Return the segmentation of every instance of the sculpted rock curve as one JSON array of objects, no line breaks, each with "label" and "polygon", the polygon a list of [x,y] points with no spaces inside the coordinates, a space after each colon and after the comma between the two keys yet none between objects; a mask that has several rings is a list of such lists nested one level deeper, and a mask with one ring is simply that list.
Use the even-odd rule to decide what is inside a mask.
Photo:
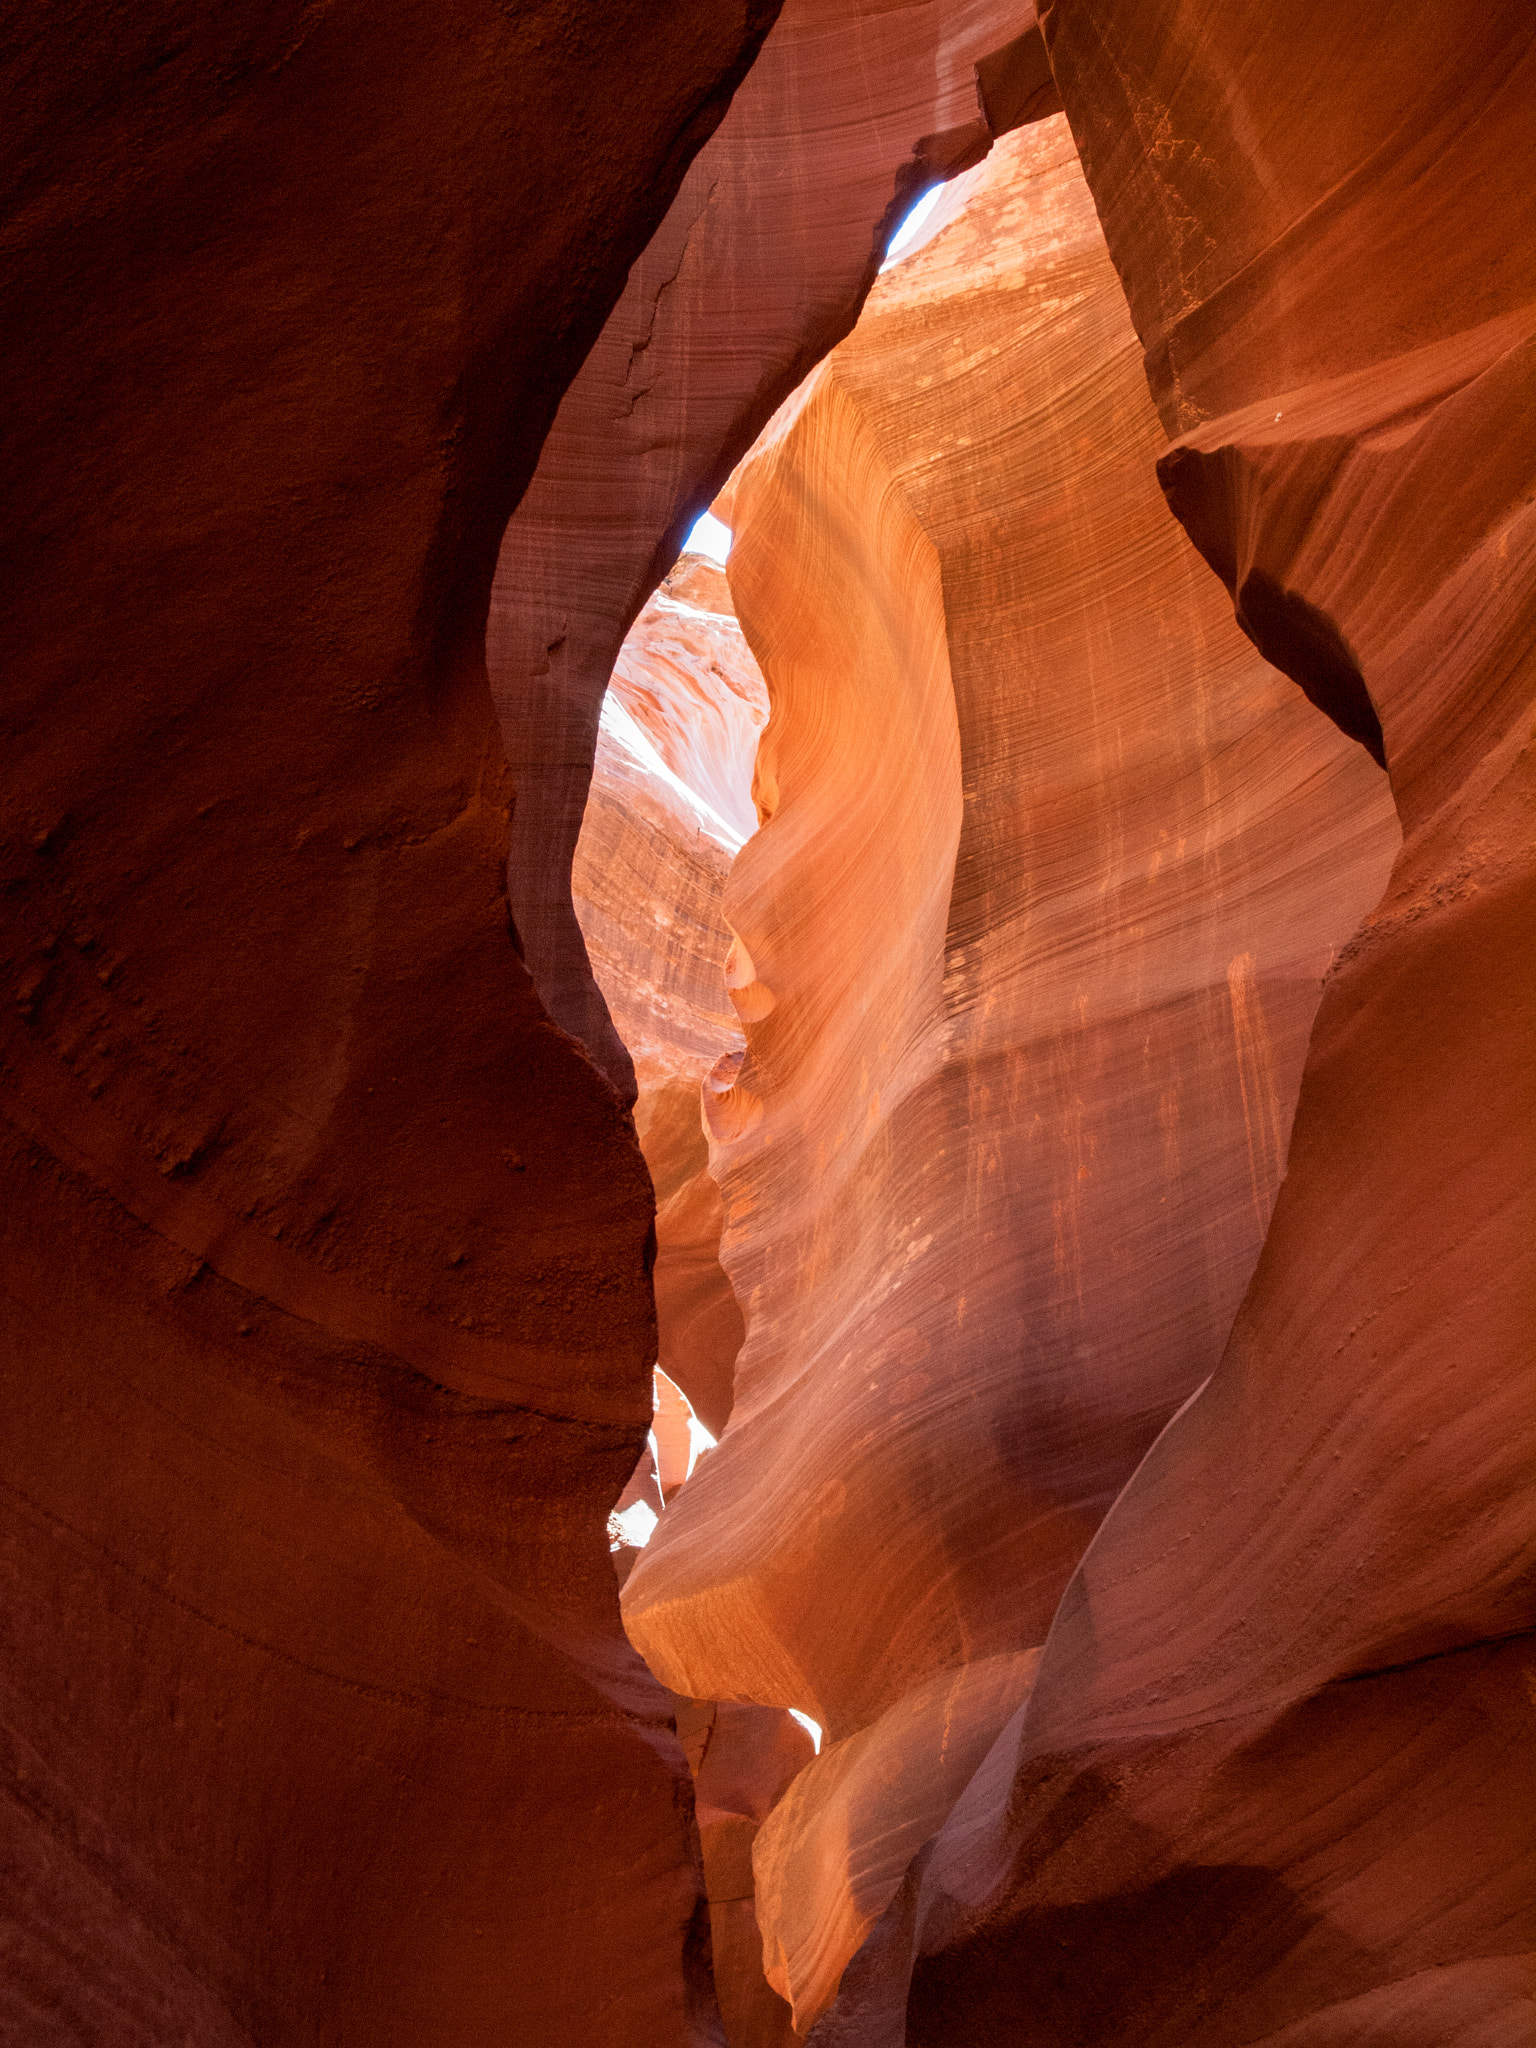
[{"label": "sculpted rock curve", "polygon": [[[1099,1521],[1164,1423],[1211,1372],[1257,1257],[1285,1161],[1290,1116],[1323,976],[1379,892],[1398,837],[1380,770],[1256,655],[1156,490],[1161,447],[1121,293],[1064,122],[1005,137],[951,200],[948,225],[878,283],[855,330],[778,414],[720,502],[735,531],[730,583],[774,706],[757,761],[761,828],[732,869],[725,910],[774,1006],[745,1024],[748,1052],[705,1103],[728,1215],[721,1253],[748,1322],[731,1425],[627,1583],[626,1626],[655,1668],[677,1689],[801,1706],[841,1742],[885,1727],[892,1773],[922,1768],[902,1706],[949,1672],[1037,1646]],[[869,1913],[849,1904],[836,1960],[764,1921],[767,1946],[808,1959],[794,2002],[801,2024],[825,2003]],[[818,1828],[811,1773],[795,1821],[812,1864]],[[1025,1696],[995,1701],[994,1731]]]},{"label": "sculpted rock curve", "polygon": [[510,897],[536,985],[555,1019],[587,1045],[623,1094],[634,1089],[624,1045],[602,1008],[571,908],[568,865],[581,822],[603,694],[627,628],[674,559],[687,531],[780,401],[853,323],[896,221],[924,187],[982,156],[995,135],[1057,106],[1030,0],[788,1],[758,61],[632,273],[623,296],[562,404],[538,468],[504,538],[487,634],[490,674],[519,796],[509,864]]},{"label": "sculpted rock curve", "polygon": [[[1516,2040],[1527,2035],[1535,1917],[1521,1752],[1530,1728],[1533,1253],[1532,668],[1536,607],[1536,211],[1536,24],[1516,5],[1446,23],[1348,6],[1281,26],[1263,11],[1060,0],[1044,17],[1051,57],[1173,444],[1159,468],[1171,504],[1234,599],[1243,628],[1327,712],[1387,762],[1404,841],[1384,895],[1331,975],[1309,1049],[1284,1188],[1224,1358],[1121,1495],[1063,1600],[1027,1712],[989,1765],[990,1793],[934,1847],[914,1912],[919,1952],[904,2038],[928,2045],[1000,2028],[1022,2043],[1089,2029],[1144,2043]],[[1099,1956],[1118,1945],[1125,1970],[1056,1968],[1062,1943]],[[1053,1996],[1022,2000],[1049,1953]]]}]

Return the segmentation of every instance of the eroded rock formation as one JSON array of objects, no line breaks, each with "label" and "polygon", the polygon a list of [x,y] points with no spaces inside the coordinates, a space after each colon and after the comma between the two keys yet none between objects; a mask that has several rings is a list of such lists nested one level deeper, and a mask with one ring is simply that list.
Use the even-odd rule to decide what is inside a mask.
[{"label": "eroded rock formation", "polygon": [[[0,2034],[19,2045],[572,2043],[672,2044],[711,2035],[701,1895],[668,1705],[621,1637],[602,1523],[644,1436],[654,1335],[645,1254],[652,1198],[632,1131],[588,1057],[548,1021],[513,944],[504,879],[512,794],[485,676],[481,635],[497,546],[561,395],[775,12],[748,5],[326,8],[28,9],[9,23],[4,58],[7,580],[4,625],[2,1308],[4,1954]],[[625,104],[599,149],[573,108]]]},{"label": "eroded rock formation", "polygon": [[867,0],[788,0],[758,62],[630,277],[624,295],[564,400],[533,480],[506,533],[491,609],[487,656],[518,796],[509,875],[511,898],[535,981],[554,1018],[586,1043],[624,1093],[634,1088],[625,1050],[593,984],[570,905],[569,864],[582,817],[604,692],[627,627],[674,558],[686,531],[783,397],[852,325],[896,219],[923,187],[983,155],[994,134],[1050,112],[1057,103],[1029,0],[910,0],[872,7]]},{"label": "eroded rock formation", "polygon": [[970,179],[962,212],[874,289],[858,327],[789,403],[730,484],[731,588],[773,699],[755,786],[766,824],[735,862],[724,904],[759,991],[734,1085],[705,1099],[728,1214],[722,1254],[748,1322],[730,1430],[664,1522],[624,1593],[630,1636],[676,1690],[803,1707],[833,1738],[758,1845],[765,1946],[802,2028],[831,2000],[841,1970],[1027,1687],[1061,1593],[1099,1521],[1164,1423],[1214,1367],[1265,1234],[1322,977],[1380,891],[1398,836],[1380,769],[1256,654],[1156,487],[1162,441],[1128,315],[1064,121],[1006,137]]},{"label": "eroded rock formation", "polygon": [[[1047,14],[1047,41],[1174,446],[1159,465],[1169,500],[1229,589],[1250,636],[1389,765],[1404,838],[1391,883],[1334,972],[1314,1028],[1281,1200],[1221,1366],[1128,1484],[1065,1595],[1029,1706],[941,1834],[901,1916],[918,1949],[906,2042],[1113,2040],[1326,2048],[1345,2042],[1525,2042],[1536,1931],[1526,1771],[1532,1680],[1532,1058],[1532,605],[1536,229],[1527,170],[1536,159],[1536,30],[1525,8],[1390,20],[1351,6],[1284,25],[1261,11],[1061,4]],[[1513,166],[1523,166],[1519,200],[1498,203]]]},{"label": "eroded rock formation", "polygon": [[634,1117],[657,1197],[655,1285],[659,1363],[682,1387],[712,1433],[719,1435],[731,1411],[734,1363],[745,1329],[717,1255],[724,1210],[711,1172],[700,1112],[700,1084],[715,1064],[740,1052],[745,1041],[723,978],[732,940],[720,908],[731,859],[756,822],[751,800],[752,767],[768,704],[765,686],[736,621],[724,575],[703,557],[686,555],[644,608],[622,647],[600,723],[591,787],[572,868],[572,894],[592,972],[633,1064],[638,1092]]},{"label": "eroded rock formation", "polygon": [[[1053,62],[1174,445],[1159,466],[1170,499],[1264,650],[1387,762],[1405,839],[1385,894],[1331,976],[1309,1048],[1284,1188],[1222,1363],[1133,1477],[1065,1594],[1030,1703],[935,1844],[903,1916],[917,1955],[906,2042],[1091,2038],[1190,2044],[1512,2043],[1529,2039],[1536,1923],[1524,1754],[1532,1722],[1533,1192],[1532,729],[1536,272],[1536,24],[1516,5],[1448,19],[1349,6],[1283,24],[1261,10],[1060,3],[1044,20]],[[841,2039],[876,2039],[849,2013]]]},{"label": "eroded rock formation", "polygon": [[[1110,2039],[1147,2048],[1525,2048],[1529,2008],[1531,1110],[1536,25],[1524,0],[1467,9],[1054,0],[1042,22],[997,0],[796,0],[702,156],[777,7],[343,4],[16,11],[1,61],[7,415],[0,1368],[2,2035],[26,2048],[467,2048],[511,2041],[788,2048],[761,1958],[828,2048]],[[637,1078],[592,983],[568,882],[611,663],[696,509],[858,307],[903,202],[1052,108],[1060,90],[1093,205],[1056,130],[1011,147],[769,436],[737,486],[735,588],[776,700],[757,791],[770,821],[733,876],[688,809],[737,825],[747,694],[704,682],[728,624],[694,564],[648,615],[682,698],[621,673],[578,874],[589,946],[639,1055],[641,1153],[621,1105]],[[621,1638],[604,1529],[651,1419],[653,1168],[662,1356],[708,1418],[727,1416],[737,1335],[690,1091],[703,1086],[748,1334],[726,1440],[677,1494],[678,1403],[659,1421],[661,1534],[632,1582],[634,1628],[687,1698],[662,1692]],[[1393,834],[1376,757],[1406,835],[1383,900],[1366,917]],[[667,928],[618,886],[666,877]],[[814,1764],[778,1700],[829,1724]]]}]

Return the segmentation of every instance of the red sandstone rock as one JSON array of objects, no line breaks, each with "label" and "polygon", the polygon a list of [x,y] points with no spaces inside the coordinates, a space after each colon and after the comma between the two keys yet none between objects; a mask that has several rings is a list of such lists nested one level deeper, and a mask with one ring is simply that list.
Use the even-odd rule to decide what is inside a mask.
[{"label": "red sandstone rock", "polygon": [[582,819],[601,703],[626,629],[673,560],[687,530],[777,405],[854,320],[896,220],[924,186],[984,153],[994,132],[1051,111],[1054,102],[1029,0],[912,0],[873,8],[867,0],[789,0],[758,62],[629,278],[625,293],[563,402],[534,479],[507,531],[492,599],[487,658],[518,794],[509,876],[512,903],[537,987],[556,1020],[584,1041],[623,1093],[633,1089],[621,1033],[616,1037],[592,982],[571,908],[566,870]]},{"label": "red sandstone rock", "polygon": [[1335,969],[1315,1023],[1282,1194],[1222,1363],[1126,1487],[1062,1602],[1030,1706],[931,1855],[910,1919],[921,1951],[902,2040],[915,2044],[1100,2038],[1201,2048],[1523,2042],[1531,2039],[1531,1827],[1533,1290],[1532,668],[1536,396],[1536,23],[1523,5],[1446,18],[1347,5],[1306,16],[1061,0],[1045,18],[1053,62],[1175,446],[1159,465],[1172,505],[1233,595],[1246,630],[1345,728],[1384,752],[1405,838],[1386,893]]},{"label": "red sandstone rock", "polygon": [[22,10],[8,23],[0,106],[7,164],[3,872],[3,1458],[5,1947],[0,2034],[19,2044],[582,2043],[671,2044],[712,2036],[683,1772],[664,1700],[622,1640],[601,1526],[642,1438],[654,1338],[644,1254],[652,1197],[628,1124],[587,1057],[547,1020],[513,945],[504,880],[511,794],[481,653],[496,548],[560,397],[765,29],[772,5],[437,7],[165,6]]},{"label": "red sandstone rock", "polygon": [[[18,16],[0,83],[11,169],[3,957],[13,1002],[0,1071],[7,1130],[3,1321],[7,1906],[0,2030],[28,2045],[704,2038],[686,1795],[666,1705],[619,1643],[600,1529],[644,1424],[648,1196],[631,1139],[587,1060],[549,1024],[508,937],[502,877],[511,795],[488,711],[478,640],[492,559],[562,390],[657,228],[497,597],[500,708],[528,770],[513,861],[530,956],[551,1000],[620,1078],[566,904],[605,664],[689,515],[779,394],[853,314],[896,167],[953,166],[987,139],[969,110],[970,59],[1022,26],[987,8],[798,13],[738,126],[656,228],[768,10],[313,10]],[[1370,11],[1354,0],[1304,16],[1185,0],[1059,0],[1046,19],[1057,72],[1176,450],[1162,464],[1170,498],[1258,646],[1390,766],[1407,839],[1391,891],[1347,953],[1318,1016],[1289,1175],[1231,1350],[1165,1435],[1071,1583],[1028,1708],[919,1857],[821,2023],[822,2039],[1502,2048],[1524,2038],[1529,1657],[1532,27],[1528,9]],[[746,1066],[729,1050],[709,1070],[721,1145],[766,1148],[812,1107],[862,1106],[855,1026],[899,1012],[912,1043],[872,1041],[885,1086],[865,1183],[802,1278],[889,1272],[890,1191],[963,1125],[975,1249],[961,1294],[918,1297],[908,1317],[846,1285],[853,1345],[889,1336],[873,1391],[903,1392],[902,1482],[844,1492],[838,1468],[890,1405],[802,1399],[812,1513],[792,1459],[745,1514],[722,1450],[666,1516],[765,1526],[792,1582],[829,1598],[751,1608],[763,1643],[839,1690],[845,1742],[1007,1639],[1015,1651],[1176,1382],[1221,1320],[1281,1150],[1310,968],[1292,977],[1299,863],[1355,877],[1370,837],[1327,797],[1354,773],[1337,753],[1311,778],[1253,738],[1293,716],[1219,629],[1136,483],[1155,451],[1091,366],[1070,238],[1037,252],[1036,317],[949,363],[938,396],[985,390],[973,432],[918,474],[906,433],[865,391],[843,726],[883,775],[810,785],[811,668],[763,775],[781,848],[808,805],[825,822],[819,872],[785,867],[827,905],[871,862],[850,829],[915,827],[850,924],[771,901],[730,956]],[[1200,981],[1196,873],[1212,850],[1263,938]],[[1009,1425],[998,1333],[1043,1329],[1017,1428],[960,1460],[946,1431],[965,1402]],[[1029,32],[980,63],[987,127],[1049,104]],[[1154,819],[1208,805],[1221,821],[1139,896],[1123,850]],[[1021,724],[999,677],[1020,644],[1031,710],[1058,671],[1088,701],[1093,759],[1080,732]],[[1154,1077],[1230,1064],[1206,1103],[1181,1088],[1169,1124],[1209,1149],[1167,1164],[1145,1133]],[[1236,676],[1251,723],[1198,734],[1197,792],[1172,656],[1201,622],[1191,697],[1206,710]],[[1138,1417],[1093,1403],[1079,1329],[1109,1354],[1119,1403],[1132,1353],[1119,1318],[1151,1331]],[[1142,569],[1157,627],[1144,725],[1117,693]],[[936,1389],[924,1333],[961,1301],[981,1366]],[[1008,785],[1039,757],[1076,760],[1021,837]],[[1051,455],[1038,507],[1029,466],[996,476],[1021,413]],[[754,1812],[723,1808],[714,1926]],[[1011,546],[1020,588],[998,586],[989,649],[973,583]],[[1041,916],[1041,1015],[1015,1008]],[[1040,1189],[1011,1149],[1038,1113]],[[994,1267],[1034,1275],[1011,1318]],[[780,1303],[799,1334],[836,1304]],[[1145,1192],[1187,1196],[1164,1233]],[[508,608],[525,605],[527,645],[507,655]]]},{"label": "red sandstone rock", "polygon": [[943,1670],[907,1694],[872,1725],[827,1748],[801,1771],[759,1831],[753,1847],[756,1915],[768,1934],[767,1979],[790,2005],[802,2033],[834,1999],[845,1966],[890,1904],[915,1854],[936,1834],[1003,1725],[1027,1697],[1040,1654],[1039,1650],[990,1657]]},{"label": "red sandstone rock", "polygon": [[770,708],[765,684],[742,634],[724,574],[704,557],[686,553],[646,604],[620,650],[608,689],[652,741],[668,770],[685,784],[705,810],[694,825],[734,852],[758,827],[750,792],[759,739]]},{"label": "red sandstone rock", "polygon": [[708,1164],[698,1099],[704,1073],[745,1043],[722,977],[732,943],[719,906],[733,851],[756,824],[750,795],[753,754],[767,711],[766,689],[733,615],[724,577],[702,557],[686,556],[636,620],[621,652],[599,732],[592,783],[572,869],[573,898],[593,973],[631,1059],[637,1081],[636,1124],[657,1194],[655,1283],[659,1358],[717,1436],[731,1411],[734,1361],[744,1335],[741,1315],[717,1255],[724,1209]]},{"label": "red sandstone rock", "polygon": [[[761,1827],[815,1755],[810,1735],[782,1709],[725,1702],[705,1708],[708,1724],[695,1773],[697,1808],[709,1898],[715,1981],[730,2048],[791,2048],[798,2041],[789,2007],[764,1978],[762,1937],[755,1908],[754,1843]],[[679,1711],[680,1734],[686,1724]]]},{"label": "red sandstone rock", "polygon": [[[639,1089],[635,1119],[658,1196],[655,1280],[661,1361],[650,1442],[618,1502],[617,1536],[630,1532],[624,1514],[640,1502],[659,1520],[687,1478],[695,1457],[685,1385],[714,1433],[726,1426],[744,1324],[717,1254],[723,1211],[699,1117],[702,1074],[745,1044],[727,973],[734,949],[719,906],[731,848],[756,825],[751,800],[752,759],[767,710],[767,692],[736,622],[724,576],[703,559],[686,555],[643,611],[625,641],[602,717],[590,793],[572,871],[573,897],[595,978],[634,1062]],[[696,1778],[696,1810],[710,1924],[712,1973],[729,2048],[791,2048],[796,2040],[789,2007],[764,1978],[751,1851],[760,1825],[814,1751],[806,1731],[780,1708],[677,1699],[677,1731]],[[622,1542],[614,1557],[621,1585],[642,1552]]]},{"label": "red sandstone rock", "polygon": [[[994,1690],[959,1773],[938,1790],[940,1735],[916,1708],[966,1666],[1040,1644],[1084,1545],[1164,1422],[1212,1370],[1264,1239],[1321,977],[1379,891],[1398,839],[1383,776],[1254,652],[1155,487],[1160,434],[1119,290],[1064,123],[1009,137],[971,177],[967,209],[874,289],[857,329],[784,409],[730,485],[731,587],[773,698],[756,780],[765,826],[735,862],[724,903],[760,991],[744,1062],[705,1103],[728,1212],[722,1256],[748,1321],[731,1424],[718,1450],[674,1505],[624,1591],[629,1633],[675,1689],[798,1705],[824,1724],[843,1755],[868,1732],[880,1759],[851,1835],[833,1752],[808,1775],[758,1846],[764,1946],[803,2026],[827,2003],[845,1962],[1028,1684]],[[909,1820],[877,1796],[884,1771],[934,1794]],[[903,1850],[865,1885],[863,1839],[885,1831]]]}]

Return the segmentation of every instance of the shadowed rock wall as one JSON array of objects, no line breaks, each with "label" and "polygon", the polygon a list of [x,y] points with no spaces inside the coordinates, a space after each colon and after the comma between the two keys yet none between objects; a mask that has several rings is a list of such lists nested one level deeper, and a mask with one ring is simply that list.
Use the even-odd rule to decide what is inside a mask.
[{"label": "shadowed rock wall", "polygon": [[1101,1518],[1164,1423],[1213,1369],[1264,1238],[1322,977],[1381,889],[1398,837],[1382,772],[1256,654],[1156,488],[1162,445],[1120,289],[1063,121],[1005,137],[969,179],[951,224],[877,283],[857,328],[786,406],[733,479],[721,510],[735,526],[730,585],[774,704],[757,763],[762,828],[734,864],[724,911],[752,965],[745,1063],[705,1100],[728,1217],[722,1252],[748,1324],[727,1436],[672,1509],[625,1588],[626,1624],[654,1668],[680,1691],[801,1706],[834,1738],[758,1838],[758,1907],[773,1979],[805,2026],[1028,1687],[1058,1599]]},{"label": "shadowed rock wall", "polygon": [[[511,793],[481,640],[496,549],[560,398],[774,14],[772,5],[469,6],[274,6],[30,8],[8,25],[0,95],[6,164],[4,741],[0,1420],[5,1641],[0,1676],[6,1934],[0,2036],[42,2044],[645,2042],[714,2038],[684,1767],[663,1698],[621,1637],[602,1522],[644,1438],[654,1337],[646,1258],[652,1192],[627,1119],[585,1054],[549,1022],[517,953],[504,885]],[[626,106],[594,142],[595,107]]]}]

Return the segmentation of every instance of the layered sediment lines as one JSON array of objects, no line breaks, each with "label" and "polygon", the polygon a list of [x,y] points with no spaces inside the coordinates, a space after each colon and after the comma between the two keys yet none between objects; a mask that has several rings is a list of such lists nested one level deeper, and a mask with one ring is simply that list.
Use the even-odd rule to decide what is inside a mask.
[{"label": "layered sediment lines", "polygon": [[756,64],[630,276],[624,294],[562,403],[533,480],[506,532],[491,604],[487,658],[518,794],[509,867],[510,895],[533,979],[555,1020],[583,1041],[625,1094],[634,1087],[625,1050],[596,992],[571,908],[568,864],[582,820],[602,698],[627,628],[673,560],[687,530],[778,404],[853,323],[896,219],[924,186],[983,154],[995,134],[1057,105],[1030,0],[911,0],[874,7],[866,0],[788,0]]},{"label": "layered sediment lines", "polygon": [[1282,1192],[1221,1364],[1126,1487],[1064,1597],[1027,1711],[932,1854],[905,1917],[919,1951],[903,2039],[922,2044],[1098,2038],[1204,2047],[1528,2040],[1536,1930],[1526,1763],[1536,1669],[1530,1476],[1536,1459],[1533,1112],[1536,1107],[1532,740],[1536,676],[1536,27],[1524,6],[1500,5],[1458,23],[1349,5],[1283,24],[1262,10],[1060,1],[1044,23],[1053,62],[1173,446],[1159,465],[1167,495],[1260,648],[1388,765],[1404,841],[1384,895],[1332,973],[1312,1034]]},{"label": "layered sediment lines", "polygon": [[[722,1255],[747,1321],[730,1430],[673,1508],[625,1590],[626,1625],[654,1669],[679,1691],[799,1706],[828,1728],[831,1744],[758,1843],[765,1947],[802,2028],[832,1999],[841,1970],[1028,1686],[1061,1593],[1106,1511],[1163,1425],[1213,1370],[1265,1236],[1322,978],[1379,893],[1399,838],[1382,772],[1257,654],[1156,487],[1163,440],[1119,286],[1064,122],[1055,119],[997,143],[947,227],[876,285],[858,327],[783,409],[730,484],[731,590],[773,700],[755,784],[764,826],[735,863],[724,906],[749,970],[746,1059],[705,1095],[727,1220]],[[964,1763],[940,1768],[954,1714],[920,1709],[985,1670],[965,1721]],[[813,1912],[794,1872],[821,1871]]]},{"label": "layered sediment lines", "polygon": [[732,857],[756,823],[751,797],[752,764],[768,708],[767,690],[734,615],[725,576],[706,559],[686,554],[641,612],[621,650],[599,728],[592,782],[572,869],[572,894],[592,972],[634,1066],[638,1093],[633,1113],[657,1198],[655,1267],[659,1364],[684,1390],[710,1431],[718,1436],[731,1412],[734,1362],[744,1334],[742,1319],[717,1255],[724,1210],[711,1172],[700,1110],[701,1083],[717,1062],[743,1050],[745,1041],[723,977],[732,942],[720,905]]},{"label": "layered sediment lines", "polygon": [[[634,1118],[657,1195],[654,1279],[657,1313],[658,1399],[649,1446],[617,1503],[621,1512],[639,1501],[664,1518],[694,1463],[684,1394],[711,1433],[721,1433],[731,1412],[735,1361],[744,1335],[742,1316],[718,1256],[724,1206],[710,1166],[701,1113],[701,1083],[714,1068],[740,1058],[746,1042],[726,974],[734,944],[720,907],[733,853],[757,824],[751,793],[753,758],[769,706],[766,687],[735,618],[726,578],[709,560],[685,554],[642,611],[625,640],[604,707],[589,797],[572,869],[572,895],[596,982],[633,1061],[638,1089]],[[753,1844],[783,1790],[814,1755],[810,1735],[780,1708],[674,1697],[677,1731],[693,1773],[716,1995],[729,2048],[794,2048],[791,2009],[765,1979],[762,1941],[754,1905]],[[625,1543],[614,1559],[622,1583],[641,1553]]]}]

